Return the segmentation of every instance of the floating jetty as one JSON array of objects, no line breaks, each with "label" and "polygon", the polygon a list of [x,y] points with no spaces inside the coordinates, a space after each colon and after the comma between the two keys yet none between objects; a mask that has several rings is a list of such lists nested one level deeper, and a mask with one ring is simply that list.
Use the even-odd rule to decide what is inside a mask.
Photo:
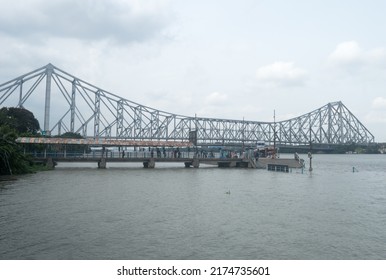
[{"label": "floating jetty", "polygon": [[35,162],[45,164],[49,167],[54,168],[59,162],[97,163],[98,168],[105,169],[108,163],[142,163],[144,168],[155,168],[157,163],[181,163],[187,168],[193,167],[194,168],[199,168],[201,164],[216,166],[220,168],[244,168],[265,169],[272,171],[289,172],[291,169],[304,168],[304,160],[300,159],[300,160],[293,159],[279,158],[274,159],[270,158],[261,158],[257,159],[251,158],[202,158],[198,157],[194,158],[165,158],[161,157],[159,158],[155,157],[151,158],[131,157],[124,158],[114,157],[48,157],[46,158],[34,158]]},{"label": "floating jetty", "polygon": [[[192,142],[164,141],[145,141],[123,140],[99,139],[46,138],[28,137],[21,137],[16,140],[19,144],[28,145],[39,144],[44,145],[44,151],[38,153],[36,151],[29,154],[35,162],[45,164],[50,168],[54,168],[59,162],[92,162],[97,163],[98,168],[105,169],[108,162],[123,163],[142,163],[144,168],[154,168],[157,163],[182,163],[187,168],[191,167],[198,168],[201,164],[214,165],[220,168],[242,168],[265,169],[273,171],[289,172],[291,169],[304,167],[304,160],[300,159],[296,153],[295,158],[275,158],[276,152],[269,147],[263,147],[264,153],[267,157],[261,157],[253,151],[249,150],[240,156],[236,156],[233,153],[211,152],[211,157],[206,153],[191,150],[192,146]],[[84,152],[71,152],[67,151],[67,147],[76,146],[84,146]],[[129,147],[144,147],[148,147],[145,149],[134,150],[128,151],[122,149]],[[56,148],[47,152],[49,146]],[[94,146],[94,151],[88,148]],[[108,149],[113,146],[113,150]]]}]

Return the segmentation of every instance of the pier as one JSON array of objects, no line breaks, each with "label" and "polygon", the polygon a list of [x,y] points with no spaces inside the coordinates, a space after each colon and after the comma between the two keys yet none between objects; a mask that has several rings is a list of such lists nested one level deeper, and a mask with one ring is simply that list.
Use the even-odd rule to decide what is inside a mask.
[{"label": "pier", "polygon": [[[105,169],[108,163],[142,163],[144,168],[154,168],[157,163],[181,163],[187,168],[198,168],[202,164],[216,166],[220,168],[255,168],[287,172],[293,168],[303,168],[304,160],[294,159],[266,158],[256,158],[252,149],[248,149],[244,152],[238,155],[235,153],[227,151],[211,152],[200,150],[190,142],[172,141],[140,141],[128,140],[88,139],[54,138],[32,137],[21,137],[15,140],[26,148],[30,148],[39,145],[45,147],[39,151],[29,149],[28,153],[36,163],[46,164],[49,168],[54,168],[59,162],[97,163],[98,168]],[[79,152],[75,152],[68,150],[75,148]],[[79,153],[80,148],[85,150]]]},{"label": "pier", "polygon": [[104,169],[108,167],[108,163],[142,163],[144,168],[155,168],[157,163],[180,163],[187,168],[193,167],[194,168],[199,168],[201,164],[216,166],[222,168],[257,168],[255,162],[251,159],[229,158],[195,158],[191,157],[171,158],[161,158],[139,157],[120,158],[116,157],[82,157],[52,157],[44,158],[34,157],[34,162],[45,164],[50,168],[54,168],[56,164],[63,162],[92,163],[96,163],[99,168]]},{"label": "pier", "polygon": [[257,159],[251,158],[224,158],[218,157],[208,158],[194,157],[192,152],[190,155],[178,158],[163,158],[151,157],[145,153],[141,155],[134,156],[140,153],[132,153],[124,158],[117,156],[98,157],[91,155],[71,155],[66,157],[60,156],[48,155],[48,157],[34,157],[34,161],[38,163],[44,164],[53,169],[57,164],[62,162],[85,163],[95,163],[101,169],[106,169],[109,163],[142,163],[144,168],[155,168],[158,163],[179,163],[186,168],[198,168],[202,165],[209,165],[216,166],[220,168],[244,168],[265,169],[272,171],[289,172],[290,169],[304,168],[304,160],[299,160],[284,158],[271,159],[269,158],[261,158]]},{"label": "pier", "polygon": [[[193,146],[192,142],[170,141],[142,141],[126,140],[92,139],[49,138],[33,137],[19,137],[17,142],[28,147],[38,144],[44,146],[44,149],[39,152],[36,151],[28,152],[35,162],[44,164],[53,169],[57,163],[64,162],[95,162],[99,168],[103,169],[107,167],[107,162],[124,163],[142,163],[144,168],[154,168],[157,162],[170,163],[181,163],[187,168],[191,167],[198,168],[200,164],[215,165],[219,167],[257,168],[256,159],[252,157],[252,153],[246,153],[241,157],[227,157],[220,153],[204,153]],[[84,152],[72,152],[68,150],[72,147],[84,148]]]}]

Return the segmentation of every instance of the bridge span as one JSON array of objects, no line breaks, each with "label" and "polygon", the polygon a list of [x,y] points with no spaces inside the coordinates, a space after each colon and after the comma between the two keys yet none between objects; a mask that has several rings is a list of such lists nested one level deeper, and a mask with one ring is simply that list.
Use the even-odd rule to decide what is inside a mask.
[{"label": "bridge span", "polygon": [[307,144],[311,142],[322,145],[339,144],[366,144],[374,142],[374,137],[371,133],[351,112],[342,102],[331,102],[313,111],[292,119],[272,122],[264,122],[248,120],[239,120],[185,116],[167,112],[142,105],[104,90],[58,68],[51,64],[45,66],[11,80],[0,85],[0,106],[17,107],[25,108],[33,112],[43,126],[42,134],[48,136],[59,136],[67,132],[78,133],[84,138],[103,139],[113,139],[151,141],[189,141],[196,145],[252,145],[259,141],[284,145],[294,145]]}]

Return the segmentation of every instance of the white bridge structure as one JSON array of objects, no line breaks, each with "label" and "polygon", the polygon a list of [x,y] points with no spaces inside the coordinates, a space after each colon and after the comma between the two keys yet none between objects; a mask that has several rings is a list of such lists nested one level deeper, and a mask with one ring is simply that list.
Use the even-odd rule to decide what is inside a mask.
[{"label": "white bridge structure", "polygon": [[109,92],[76,77],[52,65],[52,63],[4,83],[0,84],[0,107],[20,107],[32,111],[42,126],[42,133],[46,135],[59,136],[67,132],[78,133],[86,138],[146,141],[190,141],[197,145],[237,145],[252,144],[258,141],[263,141],[280,145],[302,145],[311,143],[331,145],[338,144],[368,144],[374,142],[374,136],[350,111],[342,102],[331,102],[313,111],[291,119],[275,122],[268,122],[196,117],[179,115],[142,105]]}]

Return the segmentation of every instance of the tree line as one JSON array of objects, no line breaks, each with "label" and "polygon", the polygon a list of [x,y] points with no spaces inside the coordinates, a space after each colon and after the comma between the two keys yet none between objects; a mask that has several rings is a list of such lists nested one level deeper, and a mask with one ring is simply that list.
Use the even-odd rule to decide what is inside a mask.
[{"label": "tree line", "polygon": [[0,175],[7,175],[22,174],[30,172],[33,170],[33,163],[23,152],[21,146],[17,144],[15,140],[20,136],[33,136],[38,134],[40,127],[38,120],[34,117],[33,113],[23,108],[4,107],[0,109]]}]

